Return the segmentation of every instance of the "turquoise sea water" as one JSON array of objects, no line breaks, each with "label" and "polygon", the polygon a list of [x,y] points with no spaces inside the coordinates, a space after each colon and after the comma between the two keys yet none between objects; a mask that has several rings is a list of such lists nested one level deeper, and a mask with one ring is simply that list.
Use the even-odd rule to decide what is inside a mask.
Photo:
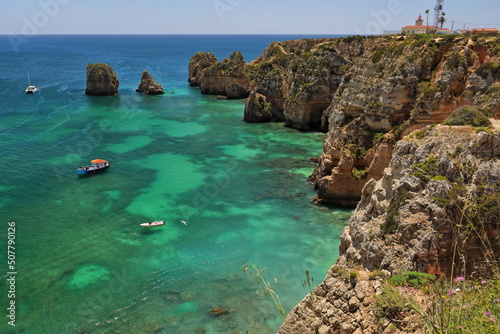
[{"label": "turquoise sea water", "polygon": [[[278,124],[247,124],[242,121],[244,103],[240,101],[221,101],[187,85],[187,63],[196,51],[215,52],[220,59],[239,49],[248,61],[257,57],[271,41],[293,38],[289,36],[38,36],[30,39],[15,52],[7,37],[0,37],[0,159],[2,175],[0,183],[0,289],[2,305],[0,333],[202,333],[270,333],[275,332],[283,319],[271,299],[259,292],[260,285],[241,267],[248,262],[267,269],[264,276],[278,294],[287,312],[310,291],[302,286],[307,268],[318,284],[338,255],[338,236],[352,212],[310,205],[314,190],[304,181],[314,167],[307,159],[321,154],[324,133],[301,133]],[[90,97],[84,95],[86,65],[92,62],[106,62],[114,68],[120,81],[119,97]],[[144,96],[134,92],[145,68],[164,86],[167,93],[161,96]],[[95,158],[111,160],[110,170],[91,177],[78,177],[74,168]],[[11,289],[7,251],[9,222],[15,222],[15,296],[8,296]],[[29,70],[32,83],[40,87],[40,92],[32,96],[23,94]],[[227,317],[216,318],[208,313],[215,306],[235,310]],[[139,223],[159,219],[168,221],[165,226],[153,229],[140,228]],[[13,299],[15,303],[16,327],[8,326],[7,309]]]}]

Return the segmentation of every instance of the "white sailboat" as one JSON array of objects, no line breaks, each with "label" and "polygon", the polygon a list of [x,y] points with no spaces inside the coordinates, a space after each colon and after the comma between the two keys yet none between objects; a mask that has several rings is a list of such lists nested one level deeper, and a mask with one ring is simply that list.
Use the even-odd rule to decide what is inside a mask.
[{"label": "white sailboat", "polygon": [[37,86],[31,85],[31,83],[29,73],[28,74],[28,86],[25,90],[25,93],[28,94],[33,94],[39,91],[39,88]]}]

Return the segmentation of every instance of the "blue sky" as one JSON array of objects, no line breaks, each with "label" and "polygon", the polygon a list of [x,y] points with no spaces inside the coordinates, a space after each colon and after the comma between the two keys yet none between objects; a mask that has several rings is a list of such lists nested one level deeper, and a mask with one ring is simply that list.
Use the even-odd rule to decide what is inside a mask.
[{"label": "blue sky", "polygon": [[[189,1],[171,0],[38,0],[2,0],[2,9],[0,15],[0,34],[378,34],[386,30],[398,30],[403,26],[412,24],[420,13],[426,20],[425,9],[432,9],[428,19],[432,24],[434,0],[347,0],[343,1],[333,0],[193,0]],[[444,5],[447,21],[446,26],[451,27],[454,20],[454,28],[494,27],[500,29],[500,0],[445,0]]]}]

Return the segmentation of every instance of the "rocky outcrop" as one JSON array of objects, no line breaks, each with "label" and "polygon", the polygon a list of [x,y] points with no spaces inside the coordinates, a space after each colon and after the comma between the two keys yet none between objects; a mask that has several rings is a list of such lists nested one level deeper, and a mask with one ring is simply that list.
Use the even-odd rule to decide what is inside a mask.
[{"label": "rocky outcrop", "polygon": [[[439,126],[420,130],[397,143],[390,166],[384,170],[383,176],[379,181],[370,180],[363,189],[362,197],[348,227],[342,232],[339,264],[356,263],[368,269],[385,269],[392,272],[412,270],[442,275],[449,277],[456,273],[486,277],[491,274],[492,264],[483,255],[500,251],[500,245],[493,240],[500,234],[500,222],[497,218],[500,210],[500,182],[500,134],[476,133],[468,127],[454,127]],[[462,221],[469,221],[479,235],[471,235],[469,228],[462,225]],[[479,209],[480,213],[471,208]]]},{"label": "rocky outcrop", "polygon": [[212,53],[198,52],[191,58],[188,67],[188,81],[191,86],[197,87],[200,85],[200,81],[203,74],[204,69],[208,68],[217,62],[216,56]]},{"label": "rocky outcrop", "polygon": [[96,64],[88,64],[86,70],[86,87],[85,94],[90,95],[100,96],[117,95],[118,93],[119,81],[116,76],[116,74],[110,66],[101,62]]},{"label": "rocky outcrop", "polygon": [[268,122],[275,121],[280,118],[272,112],[271,103],[267,100],[265,96],[255,92],[251,92],[249,98],[246,100],[244,117],[244,121],[251,123],[263,123]]},{"label": "rocky outcrop", "polygon": [[[374,276],[370,271],[354,269],[336,265],[330,269],[324,281],[316,287],[312,293],[305,298],[287,315],[285,323],[278,329],[278,334],[319,334],[349,333],[362,334],[407,333],[424,334],[424,330],[418,328],[418,317],[411,315],[402,318],[399,327],[404,330],[396,331],[389,327],[389,322],[376,318],[375,301],[375,296],[381,293],[383,285],[381,277]],[[389,273],[380,272],[381,276],[385,277]]]},{"label": "rocky outcrop", "polygon": [[217,95],[224,96],[230,99],[239,99],[246,98],[249,94],[248,90],[250,83],[245,74],[246,66],[245,60],[239,51],[236,51],[227,58],[220,62],[218,62],[214,55],[201,52],[197,53],[191,58],[189,66],[189,81],[192,86],[199,86],[202,94]]},{"label": "rocky outcrop", "polygon": [[[375,317],[374,298],[381,293],[382,283],[377,275],[389,276],[406,270],[430,273],[449,278],[459,276],[488,278],[498,270],[495,257],[500,251],[498,240],[500,230],[500,132],[476,132],[467,126],[451,127],[437,125],[419,130],[404,138],[395,145],[391,161],[379,180],[371,179],[362,190],[362,197],[349,223],[342,233],[338,262],[329,270],[324,280],[289,313],[278,333],[393,333]],[[423,333],[422,328],[405,327],[418,322],[418,313],[416,319],[403,319],[397,323],[398,333]]]},{"label": "rocky outcrop", "polygon": [[[269,46],[262,57],[251,63],[247,72],[252,83],[250,96],[245,109],[244,118],[253,122],[282,121],[287,125],[294,128],[304,130],[327,130],[327,124],[323,122],[323,112],[327,109],[344,73],[344,68],[349,62],[349,52],[358,49],[355,40],[315,39],[317,40],[304,40],[288,41],[280,43],[276,42]],[[348,48],[336,48],[337,45],[342,43],[351,44],[351,49],[347,53]],[[268,117],[270,112],[273,117]],[[258,119],[259,114],[262,118]]]},{"label": "rocky outcrop", "polygon": [[144,70],[141,76],[141,80],[136,91],[137,92],[148,95],[155,95],[164,94],[164,91],[162,85],[157,83],[155,79],[150,75],[148,71]]},{"label": "rocky outcrop", "polygon": [[222,95],[227,96],[227,87],[231,84],[238,84],[247,90],[250,84],[245,75],[245,70],[246,64],[242,55],[238,50],[237,52],[232,53],[229,58],[225,58],[223,61],[214,63],[214,64],[204,70],[200,80],[200,89],[202,94],[217,95]]}]

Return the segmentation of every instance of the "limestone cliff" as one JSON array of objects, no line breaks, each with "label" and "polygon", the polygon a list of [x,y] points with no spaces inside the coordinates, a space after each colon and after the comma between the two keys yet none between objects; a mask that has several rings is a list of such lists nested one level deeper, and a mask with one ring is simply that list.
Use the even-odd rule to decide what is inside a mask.
[{"label": "limestone cliff", "polygon": [[88,64],[86,70],[86,89],[85,94],[90,95],[102,96],[113,95],[117,95],[118,93],[119,81],[116,76],[116,74],[110,66],[101,62],[96,64]]},{"label": "limestone cliff", "polygon": [[141,80],[136,91],[137,92],[148,95],[155,95],[164,94],[164,91],[162,85],[157,83],[155,79],[150,75],[148,71],[144,70],[141,76]]},{"label": "limestone cliff", "polygon": [[475,40],[454,36],[443,38],[414,36],[403,39],[392,39],[388,37],[371,38],[358,42],[363,44],[362,53],[351,63],[328,108],[323,115],[329,124],[329,131],[319,163],[310,179],[318,190],[315,202],[319,203],[354,206],[360,198],[363,185],[371,178],[380,179],[383,170],[389,163],[394,143],[404,135],[428,124],[437,124],[462,105],[475,105],[490,117],[497,115],[500,104],[500,96],[498,92],[500,73],[497,69],[500,59],[500,49],[496,38],[492,37]]},{"label": "limestone cliff", "polygon": [[[400,273],[404,270],[419,271],[446,277],[488,277],[499,268],[495,258],[500,251],[498,240],[500,231],[500,132],[480,132],[465,126],[453,127],[438,125],[418,130],[404,138],[395,145],[391,161],[378,181],[371,179],[362,190],[362,198],[341,237],[340,256],[322,283],[289,314],[279,333],[384,333],[388,326],[375,320],[373,304],[374,296],[380,293],[382,284],[369,270],[377,270],[387,275]],[[404,319],[398,333],[423,332],[410,326],[416,319]]]},{"label": "limestone cliff", "polygon": [[318,191],[314,203],[353,206],[359,201],[364,184],[371,178],[379,179],[390,160],[393,144],[405,134],[429,124],[437,124],[462,105],[474,105],[490,116],[500,117],[500,56],[499,38],[492,36],[470,38],[456,35],[441,37],[416,35],[405,37],[356,37],[294,40],[272,43],[261,56],[228,78],[222,75],[228,71],[222,69],[228,60],[213,65],[203,71],[202,92],[209,94],[227,94],[226,87],[231,78],[246,78],[250,85],[243,118],[248,122],[282,122],[295,129],[328,131],[322,155],[317,159],[318,165],[309,179]]}]

